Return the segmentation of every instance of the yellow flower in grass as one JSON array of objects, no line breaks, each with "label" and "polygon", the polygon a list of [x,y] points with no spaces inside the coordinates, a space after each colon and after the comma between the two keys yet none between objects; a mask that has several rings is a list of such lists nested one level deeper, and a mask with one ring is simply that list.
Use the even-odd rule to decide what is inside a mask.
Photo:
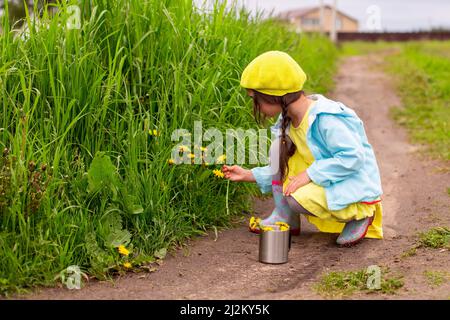
[{"label": "yellow flower in grass", "polygon": [[167,161],[169,165],[174,165],[175,164],[175,160],[174,159],[170,159]]},{"label": "yellow flower in grass", "polygon": [[124,245],[120,245],[118,248],[119,253],[125,256],[128,256],[130,252],[129,251]]},{"label": "yellow flower in grass", "polygon": [[149,133],[149,135],[152,136],[158,136],[161,134],[155,129],[151,130],[150,128]]},{"label": "yellow flower in grass", "polygon": [[216,164],[224,164],[226,159],[226,155],[222,155],[218,157],[216,161]]},{"label": "yellow flower in grass", "polygon": [[197,149],[201,150],[202,152],[206,152],[208,149],[206,147],[195,145],[194,148]]},{"label": "yellow flower in grass", "polygon": [[125,262],[123,265],[124,267],[128,269],[132,268],[132,264],[129,262]]},{"label": "yellow flower in grass", "polygon": [[220,170],[217,169],[213,170],[213,174],[217,177],[220,178],[224,178],[224,173]]},{"label": "yellow flower in grass", "polygon": [[182,145],[180,146],[179,147],[179,151],[184,152],[188,152],[190,149],[186,146]]}]

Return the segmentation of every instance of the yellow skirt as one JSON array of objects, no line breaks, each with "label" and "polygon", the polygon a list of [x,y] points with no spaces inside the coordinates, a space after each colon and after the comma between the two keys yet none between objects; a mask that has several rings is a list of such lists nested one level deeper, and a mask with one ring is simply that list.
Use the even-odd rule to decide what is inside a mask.
[{"label": "yellow skirt", "polygon": [[316,217],[306,215],[308,221],[316,226],[321,232],[334,233],[341,233],[344,227],[346,221],[355,220],[359,220],[368,217],[374,216],[374,220],[367,233],[366,238],[383,239],[382,220],[382,207],[381,202],[374,204],[356,203],[352,204],[345,208],[340,210],[334,211],[329,210],[327,205],[325,189],[312,182],[291,193],[292,197],[302,206]]},{"label": "yellow skirt", "polygon": [[[374,216],[374,219],[365,237],[383,239],[382,220],[382,206],[380,202],[374,204],[354,203],[343,209],[335,211],[329,210],[327,202],[325,189],[312,182],[295,191],[291,194],[298,203],[315,216],[306,216],[309,222],[315,225],[321,232],[336,233],[341,233],[347,221],[361,219]],[[306,133],[308,128],[307,115],[298,128],[291,127],[290,132],[290,136],[297,148],[296,152],[289,160],[289,178],[303,172],[314,162],[314,158],[308,147]],[[285,188],[289,182],[287,178],[283,184]]]}]

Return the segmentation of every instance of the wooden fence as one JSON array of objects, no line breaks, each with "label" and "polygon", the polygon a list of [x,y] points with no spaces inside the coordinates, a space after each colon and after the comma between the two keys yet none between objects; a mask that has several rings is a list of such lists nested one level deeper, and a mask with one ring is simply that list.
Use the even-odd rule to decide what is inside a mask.
[{"label": "wooden fence", "polygon": [[438,31],[434,32],[381,32],[377,33],[361,32],[338,32],[337,37],[338,42],[353,41],[367,41],[371,42],[380,41],[405,41],[428,40],[450,40],[450,31]]}]

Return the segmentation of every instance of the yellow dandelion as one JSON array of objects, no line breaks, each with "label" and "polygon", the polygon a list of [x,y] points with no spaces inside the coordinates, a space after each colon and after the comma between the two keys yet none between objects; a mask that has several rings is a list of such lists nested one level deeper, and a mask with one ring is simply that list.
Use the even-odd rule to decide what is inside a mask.
[{"label": "yellow dandelion", "polygon": [[225,163],[226,157],[226,155],[222,155],[218,157],[216,161],[216,164],[221,164]]},{"label": "yellow dandelion", "polygon": [[132,264],[129,262],[125,262],[123,265],[124,267],[128,269],[132,268]]},{"label": "yellow dandelion", "polygon": [[224,173],[220,170],[217,169],[213,170],[213,174],[217,177],[220,178],[224,178]]},{"label": "yellow dandelion", "polygon": [[130,252],[129,251],[124,245],[120,245],[118,248],[119,253],[125,256],[128,256]]},{"label": "yellow dandelion", "polygon": [[186,146],[182,145],[180,146],[179,147],[179,151],[184,152],[188,152],[190,149]]},{"label": "yellow dandelion", "polygon": [[175,164],[175,160],[173,159],[168,159],[167,161],[169,165],[174,165]]},{"label": "yellow dandelion", "polygon": [[[289,229],[289,225],[287,223],[283,222],[275,222],[275,225],[279,226],[279,229],[282,231],[284,231],[288,229]],[[283,230],[284,228],[285,230]]]},{"label": "yellow dandelion", "polygon": [[249,225],[251,229],[254,229],[259,227],[261,220],[260,218],[252,217],[250,219]]}]

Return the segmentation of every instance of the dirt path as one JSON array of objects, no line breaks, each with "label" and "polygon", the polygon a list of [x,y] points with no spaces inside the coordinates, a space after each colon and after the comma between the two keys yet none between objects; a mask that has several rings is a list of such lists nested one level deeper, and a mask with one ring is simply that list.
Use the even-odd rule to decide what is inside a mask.
[{"label": "dirt path", "polygon": [[[322,273],[334,270],[357,270],[374,264],[388,267],[393,271],[404,275],[405,286],[394,296],[378,294],[357,294],[351,297],[367,299],[430,298],[448,299],[450,295],[450,284],[446,283],[436,288],[431,287],[422,272],[426,271],[449,271],[450,253],[446,251],[419,249],[416,256],[401,258],[401,254],[413,246],[417,232],[436,226],[450,226],[449,199],[446,191],[450,184],[450,174],[437,171],[438,162],[420,159],[416,152],[417,148],[409,144],[405,132],[390,120],[389,108],[401,104],[387,76],[381,72],[381,65],[385,56],[349,57],[342,62],[332,97],[343,102],[356,111],[364,121],[369,139],[375,149],[382,174],[384,193],[384,220],[385,240],[367,239],[354,248],[338,248],[335,244],[336,235],[320,233],[303,219],[301,236],[294,238],[289,263],[278,266],[260,264],[257,259],[258,236],[247,232],[247,217],[235,229],[219,232],[216,242],[214,233],[194,240],[185,248],[168,257],[158,271],[148,274],[131,274],[118,279],[114,284],[103,282],[91,282],[83,290],[75,291],[60,288],[48,289],[26,297],[37,299],[300,299],[321,298],[312,288]],[[272,202],[257,200],[255,210],[263,217],[272,211]]]}]

